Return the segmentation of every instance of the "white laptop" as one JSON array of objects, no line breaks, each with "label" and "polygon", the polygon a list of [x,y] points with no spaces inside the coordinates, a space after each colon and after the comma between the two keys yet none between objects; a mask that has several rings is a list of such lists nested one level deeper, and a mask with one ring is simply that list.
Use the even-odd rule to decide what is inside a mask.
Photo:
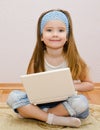
[{"label": "white laptop", "polygon": [[65,68],[63,69],[59,69],[51,71],[47,71],[43,72],[30,74],[26,75],[22,75],[21,78],[22,83],[25,89],[29,99],[31,103],[37,105],[35,104],[40,104],[52,102],[65,100],[66,99],[74,94],[75,94],[75,90],[73,82],[71,75],[70,70],[69,68]]}]

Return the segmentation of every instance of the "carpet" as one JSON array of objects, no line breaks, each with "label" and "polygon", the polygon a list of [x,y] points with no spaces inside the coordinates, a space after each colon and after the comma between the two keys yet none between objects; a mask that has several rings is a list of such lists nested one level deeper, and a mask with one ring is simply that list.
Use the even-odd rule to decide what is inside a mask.
[{"label": "carpet", "polygon": [[82,124],[80,128],[73,128],[67,127],[57,126],[49,125],[43,122],[32,119],[19,119],[16,114],[17,113],[14,113],[12,109],[7,106],[6,104],[2,103],[0,105],[0,130],[100,130],[100,105],[98,105],[90,104],[90,114],[87,119],[82,120]]}]

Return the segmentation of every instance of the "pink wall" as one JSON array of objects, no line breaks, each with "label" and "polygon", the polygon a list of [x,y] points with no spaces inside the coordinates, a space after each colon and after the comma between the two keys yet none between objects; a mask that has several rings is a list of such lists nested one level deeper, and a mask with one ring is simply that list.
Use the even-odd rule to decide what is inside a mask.
[{"label": "pink wall", "polygon": [[60,0],[51,2],[51,0],[40,0],[35,1],[19,0],[1,0],[0,3],[0,82],[20,82],[20,75],[26,73],[26,71],[28,63],[33,51],[34,44],[36,33],[36,21],[41,12],[42,12],[49,9],[56,8],[61,8],[69,11],[72,17],[74,30],[75,38],[79,51],[82,57],[85,59],[91,70],[91,74],[95,82],[100,82],[100,53],[99,55],[100,47],[100,9],[99,4],[100,6],[100,1],[98,0],[92,0],[94,1],[88,0],[76,0],[78,1],[68,0],[70,1]]}]

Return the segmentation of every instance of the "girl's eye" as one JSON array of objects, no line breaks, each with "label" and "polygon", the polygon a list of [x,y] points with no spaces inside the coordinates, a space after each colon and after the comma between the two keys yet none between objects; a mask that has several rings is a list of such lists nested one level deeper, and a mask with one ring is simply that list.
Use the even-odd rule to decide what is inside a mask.
[{"label": "girl's eye", "polygon": [[62,29],[60,29],[59,32],[64,32],[64,30]]},{"label": "girl's eye", "polygon": [[52,30],[51,29],[47,29],[46,31],[51,32]]}]

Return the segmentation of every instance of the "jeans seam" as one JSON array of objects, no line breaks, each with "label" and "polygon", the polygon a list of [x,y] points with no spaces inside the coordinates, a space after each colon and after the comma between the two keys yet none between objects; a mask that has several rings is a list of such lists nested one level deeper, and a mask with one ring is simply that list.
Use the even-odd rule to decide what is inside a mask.
[{"label": "jeans seam", "polygon": [[68,103],[67,101],[66,101],[62,103],[66,110],[69,112],[70,116],[74,116],[75,118],[76,114],[76,113],[71,107]]}]

